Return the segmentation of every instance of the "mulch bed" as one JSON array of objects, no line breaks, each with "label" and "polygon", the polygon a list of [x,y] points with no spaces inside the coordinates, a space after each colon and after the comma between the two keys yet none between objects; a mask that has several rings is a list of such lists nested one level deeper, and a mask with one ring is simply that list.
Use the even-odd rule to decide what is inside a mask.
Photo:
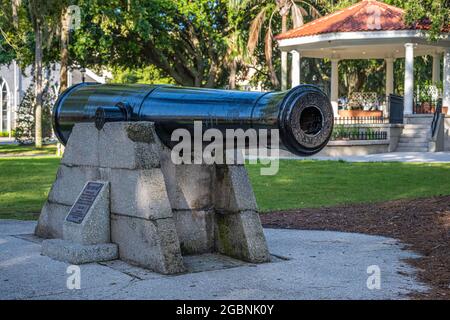
[{"label": "mulch bed", "polygon": [[264,226],[271,228],[280,228],[322,230],[353,232],[390,237],[398,239],[407,244],[409,249],[419,253],[424,257],[417,259],[410,259],[406,261],[418,269],[418,278],[430,286],[431,290],[426,293],[417,293],[410,295],[414,299],[450,299],[450,196],[441,196],[439,197],[390,201],[381,203],[348,205],[334,207],[307,209],[302,209],[261,214],[261,219]]}]

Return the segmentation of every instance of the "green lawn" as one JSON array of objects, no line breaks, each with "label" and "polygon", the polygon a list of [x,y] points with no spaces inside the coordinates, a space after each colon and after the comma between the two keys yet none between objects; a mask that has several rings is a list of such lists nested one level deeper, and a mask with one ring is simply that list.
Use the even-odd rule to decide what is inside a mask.
[{"label": "green lawn", "polygon": [[46,145],[41,148],[37,149],[32,145],[27,146],[15,145],[0,145],[0,157],[28,156],[39,155],[56,155],[56,147],[55,143],[50,145]]},{"label": "green lawn", "polygon": [[331,206],[348,203],[376,202],[404,198],[414,198],[450,194],[450,163],[442,164],[397,163],[393,162],[375,163],[353,163],[338,161],[294,161],[280,161],[280,170],[276,176],[259,176],[259,165],[249,165],[248,169],[259,206],[262,211],[271,211],[281,209],[308,208],[326,206]]},{"label": "green lawn", "polygon": [[46,199],[47,194],[55,178],[56,172],[60,159],[57,157],[18,157],[14,158],[0,158],[0,218],[23,219],[31,219],[37,217],[32,213],[38,213]]},{"label": "green lawn", "polygon": [[[414,198],[445,194],[450,194],[450,164],[377,163],[353,163],[330,161],[298,161],[286,160],[280,162],[280,172],[274,176],[263,176],[259,174],[260,165],[248,165],[248,170],[261,211],[340,205],[346,203],[371,202],[405,198]],[[32,219],[39,212],[54,179],[59,161],[58,157],[17,157],[15,158],[0,158],[0,218],[11,218]]]}]

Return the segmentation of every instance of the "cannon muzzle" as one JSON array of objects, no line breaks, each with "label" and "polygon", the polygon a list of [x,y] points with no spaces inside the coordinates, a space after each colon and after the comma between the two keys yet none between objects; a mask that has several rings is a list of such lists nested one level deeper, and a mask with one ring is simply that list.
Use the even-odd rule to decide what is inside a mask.
[{"label": "cannon muzzle", "polygon": [[225,129],[270,129],[279,129],[280,147],[302,156],[316,154],[328,143],[333,127],[333,111],[328,97],[317,87],[309,85],[301,85],[284,92],[253,92],[180,87],[165,85],[130,85],[81,83],[68,89],[58,98],[53,111],[53,125],[54,131],[60,142],[66,145],[74,125],[79,122],[94,122],[99,130],[105,122],[122,121],[151,121],[155,123],[156,132],[163,143],[172,148],[171,134],[175,129],[184,128],[193,132],[194,121],[202,121],[203,131],[212,128],[218,129],[225,133]]}]

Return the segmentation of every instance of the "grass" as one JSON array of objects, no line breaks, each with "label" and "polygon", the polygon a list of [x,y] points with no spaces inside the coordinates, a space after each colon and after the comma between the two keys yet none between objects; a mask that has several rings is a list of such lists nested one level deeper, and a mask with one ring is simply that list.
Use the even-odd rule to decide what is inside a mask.
[{"label": "grass", "polygon": [[[450,163],[441,164],[395,163],[352,163],[337,161],[300,161],[286,160],[280,162],[280,170],[276,176],[260,176],[260,165],[247,165],[248,171],[256,196],[261,211],[268,211],[329,206],[352,203],[377,202],[405,198],[415,198],[450,194]],[[0,218],[23,219],[35,219],[46,199],[47,195],[55,176],[59,162],[59,157],[30,157],[0,158]]]},{"label": "grass", "polygon": [[41,148],[36,148],[32,145],[28,145],[24,146],[20,145],[11,145],[0,145],[0,157],[30,156],[39,155],[52,155],[52,156],[56,155],[56,151],[57,149],[55,144],[46,145]]},{"label": "grass", "polygon": [[280,170],[276,176],[263,176],[259,174],[260,165],[251,165],[247,166],[259,207],[261,211],[270,211],[300,208],[310,208],[355,203],[365,203],[385,201],[404,198],[416,198],[450,194],[450,163],[436,163],[432,164],[420,163],[399,163],[395,162],[353,163],[338,161],[280,161]]},{"label": "grass", "polygon": [[36,213],[39,213],[46,199],[49,190],[55,178],[56,172],[60,159],[57,157],[50,157],[40,157],[0,158],[0,218],[17,219],[36,219]]}]

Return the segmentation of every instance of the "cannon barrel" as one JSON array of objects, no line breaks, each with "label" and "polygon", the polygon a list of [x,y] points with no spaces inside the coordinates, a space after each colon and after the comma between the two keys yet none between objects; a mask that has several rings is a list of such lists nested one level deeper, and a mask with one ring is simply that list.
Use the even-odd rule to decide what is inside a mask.
[{"label": "cannon barrel", "polygon": [[309,85],[301,85],[284,92],[254,92],[181,87],[166,85],[129,85],[82,83],[69,88],[58,98],[53,111],[53,127],[56,135],[61,143],[66,144],[74,125],[79,122],[95,122],[99,130],[105,122],[120,121],[151,121],[155,123],[156,132],[163,143],[170,147],[172,146],[171,135],[175,129],[184,128],[193,132],[194,121],[202,121],[204,131],[210,128],[218,129],[225,133],[225,129],[279,129],[280,146],[298,155],[311,155],[317,153],[328,143],[333,127],[333,111],[328,97],[317,87]]}]

